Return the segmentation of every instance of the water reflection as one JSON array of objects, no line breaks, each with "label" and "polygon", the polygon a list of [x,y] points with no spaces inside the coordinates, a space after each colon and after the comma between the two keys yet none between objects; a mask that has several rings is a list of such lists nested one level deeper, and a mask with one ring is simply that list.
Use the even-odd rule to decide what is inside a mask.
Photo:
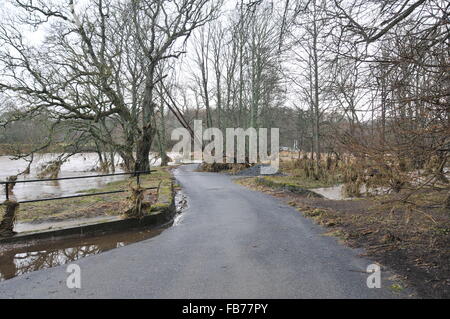
[{"label": "water reflection", "polygon": [[21,246],[14,245],[2,247],[0,251],[0,281],[9,279],[19,275],[72,262],[80,258],[101,253],[116,248],[147,239],[159,235],[165,228],[149,230],[138,230],[102,235],[83,239],[77,238],[44,242]]}]

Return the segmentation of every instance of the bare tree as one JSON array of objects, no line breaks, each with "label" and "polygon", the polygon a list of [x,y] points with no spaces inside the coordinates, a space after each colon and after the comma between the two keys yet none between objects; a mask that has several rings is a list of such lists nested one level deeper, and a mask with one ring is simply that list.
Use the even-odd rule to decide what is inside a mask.
[{"label": "bare tree", "polygon": [[[155,69],[163,61],[179,57],[184,52],[183,45],[193,30],[214,18],[218,3],[207,1],[133,1],[124,4],[114,0],[95,0],[89,2],[83,15],[78,12],[73,0],[59,4],[38,1],[16,1],[17,9],[22,11],[26,18],[16,16],[15,20],[3,24],[0,28],[0,39],[2,46],[0,61],[2,68],[0,90],[7,92],[21,103],[24,115],[33,116],[45,111],[56,121],[73,121],[76,130],[80,130],[102,143],[112,146],[122,158],[127,170],[149,170],[149,154],[155,131],[153,125],[155,103],[153,93],[155,86],[165,75],[157,76]],[[28,44],[19,25],[43,26],[51,25],[50,34],[40,46]],[[120,126],[120,131],[105,130],[105,126],[100,124],[105,117]],[[136,149],[136,158],[132,155]]]}]

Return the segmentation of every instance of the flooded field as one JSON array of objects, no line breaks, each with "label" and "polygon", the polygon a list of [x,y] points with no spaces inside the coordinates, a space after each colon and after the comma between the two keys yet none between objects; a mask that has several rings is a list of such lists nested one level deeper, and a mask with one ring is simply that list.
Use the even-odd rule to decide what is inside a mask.
[{"label": "flooded field", "polygon": [[321,188],[317,188],[311,189],[313,191],[323,196],[328,199],[337,200],[342,200],[347,199],[343,194],[343,186],[342,184],[334,186]]},{"label": "flooded field", "polygon": [[[126,176],[109,176],[111,177],[94,178],[74,180],[53,181],[30,183],[17,183],[14,188],[14,198],[19,201],[59,196],[75,195],[79,191],[92,188],[100,187],[110,182],[127,178]],[[94,170],[98,163],[98,158],[96,154],[92,153],[84,153],[75,155],[62,165],[59,177],[67,177],[100,174]],[[0,181],[5,181],[7,177],[14,175],[25,169],[28,164],[23,160],[13,160],[8,156],[0,156]],[[37,154],[35,160],[31,167],[30,174],[25,176],[19,176],[18,180],[36,179],[39,167],[43,164],[56,158],[57,154]],[[0,191],[1,201],[4,197],[3,187]],[[118,167],[116,172],[123,172]]]},{"label": "flooded field", "polygon": [[[311,189],[311,190],[323,196],[328,199],[337,200],[347,200],[354,199],[353,197],[349,197],[345,196],[344,187],[343,183],[338,185],[329,187]],[[366,186],[362,185],[360,188],[360,192],[362,196],[358,198],[367,197],[368,194],[373,195],[387,194],[388,190],[389,189],[380,187],[373,189],[367,190]]]},{"label": "flooded field", "polygon": [[[102,187],[110,182],[121,180],[128,178],[127,176],[110,176],[104,177],[84,179],[53,181],[30,183],[17,183],[14,188],[13,198],[19,201],[53,197],[74,195],[83,190]],[[62,165],[59,177],[66,177],[92,175],[102,174],[94,170],[98,165],[98,156],[94,153],[81,153],[73,156],[66,162]],[[10,176],[17,174],[22,171],[28,166],[26,160],[12,160],[10,156],[0,156],[0,181],[4,181]],[[36,179],[39,167],[43,164],[56,158],[58,154],[52,154],[36,154],[29,174],[25,176],[21,175],[17,180]],[[151,163],[152,166],[158,166],[161,161],[157,158],[152,158]],[[4,188],[0,188],[0,203],[5,197]],[[179,154],[169,154],[170,157],[176,160]],[[118,166],[115,173],[124,172]],[[120,162],[118,157],[115,161]]]}]

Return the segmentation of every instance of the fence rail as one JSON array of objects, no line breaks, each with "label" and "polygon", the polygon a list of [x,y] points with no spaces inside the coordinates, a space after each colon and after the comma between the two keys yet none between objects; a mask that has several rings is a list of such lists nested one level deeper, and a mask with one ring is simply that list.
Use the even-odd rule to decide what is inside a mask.
[{"label": "fence rail", "polygon": [[[9,201],[10,194],[9,186],[10,184],[25,183],[31,183],[52,181],[67,180],[104,177],[115,176],[120,176],[129,175],[137,178],[136,179],[137,185],[140,185],[140,176],[148,174],[157,170],[150,170],[148,171],[138,171],[126,173],[116,173],[97,175],[74,176],[72,177],[50,178],[44,179],[20,180],[14,181],[0,181],[0,185],[5,185],[5,191],[6,201]],[[60,200],[64,199],[82,197],[102,195],[119,193],[128,192],[125,190],[115,190],[117,191],[102,192],[74,195],[59,197],[55,197],[38,199],[21,201],[17,202],[18,204],[27,203],[38,202],[56,200]],[[144,190],[156,189],[159,187],[149,187]]]}]

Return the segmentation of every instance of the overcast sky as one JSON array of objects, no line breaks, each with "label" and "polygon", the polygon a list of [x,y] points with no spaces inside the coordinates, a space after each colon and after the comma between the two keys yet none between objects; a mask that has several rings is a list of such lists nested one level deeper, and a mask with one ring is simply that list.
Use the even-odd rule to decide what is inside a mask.
[{"label": "overcast sky", "polygon": [[[186,85],[192,84],[194,80],[194,72],[198,72],[192,62],[192,58],[195,53],[192,43],[195,37],[191,36],[186,48],[187,54],[180,59],[183,63],[176,64],[178,78],[180,82]],[[35,45],[39,45],[45,38],[49,25],[48,23],[36,29],[29,27],[24,27],[22,33],[29,42]],[[0,0],[0,18],[2,21],[6,21],[18,15],[18,9],[11,4],[14,0]],[[285,85],[286,95],[286,106],[294,106],[292,105],[302,106],[301,101],[295,91],[296,89],[295,85],[288,85],[290,86]],[[221,23],[226,23],[227,17],[234,9],[238,0],[225,0],[221,13],[220,18],[223,22]],[[75,0],[75,10],[81,14],[82,14],[86,11],[82,8],[88,4],[90,0]],[[288,69],[292,71],[293,70],[298,69],[298,67],[288,62]],[[66,4],[68,0],[49,0],[51,1]],[[284,3],[274,1],[275,5],[281,5]],[[191,93],[191,103],[194,103],[193,98]],[[213,74],[211,74],[210,79],[214,79]],[[303,108],[307,108],[307,106],[303,104]],[[209,72],[213,72],[211,68]],[[214,98],[211,102],[214,103]]]}]

